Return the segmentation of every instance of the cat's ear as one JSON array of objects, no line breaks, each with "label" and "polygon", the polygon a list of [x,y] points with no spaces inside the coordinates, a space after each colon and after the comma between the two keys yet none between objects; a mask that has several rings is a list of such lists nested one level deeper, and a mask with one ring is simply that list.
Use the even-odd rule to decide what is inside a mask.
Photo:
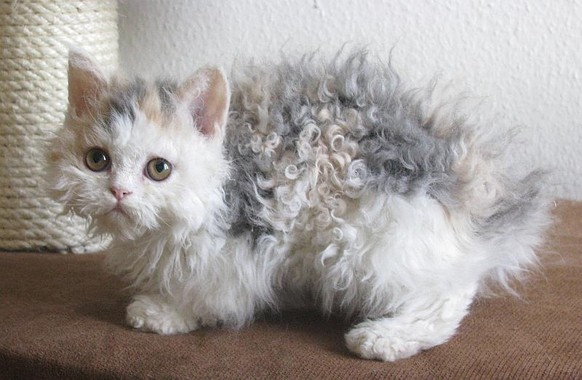
[{"label": "cat's ear", "polygon": [[82,116],[88,113],[95,102],[107,86],[107,81],[105,75],[94,61],[82,52],[75,50],[70,50],[68,60],[68,101],[73,113],[78,116]]},{"label": "cat's ear", "polygon": [[218,68],[204,68],[199,70],[186,80],[180,87],[178,91],[178,97],[188,108],[196,126],[203,134],[213,137],[217,137],[222,136],[226,125],[230,100],[230,92],[228,83],[224,72]]}]

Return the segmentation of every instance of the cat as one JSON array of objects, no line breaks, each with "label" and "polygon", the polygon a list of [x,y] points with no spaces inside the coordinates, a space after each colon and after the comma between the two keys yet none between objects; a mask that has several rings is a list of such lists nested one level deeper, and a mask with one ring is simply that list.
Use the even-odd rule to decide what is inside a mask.
[{"label": "cat", "polygon": [[488,126],[477,126],[443,107],[432,106],[431,91],[408,90],[391,66],[373,58],[364,50],[340,54],[327,61],[315,54],[296,59],[282,58],[279,63],[253,64],[234,70],[230,84],[221,68],[203,67],[182,82],[107,74],[84,52],[72,50],[69,55],[68,77],[69,105],[63,128],[56,133],[48,159],[53,196],[65,205],[65,210],[89,218],[92,232],[112,237],[106,260],[108,267],[128,281],[135,294],[127,309],[127,323],[137,329],[164,334],[186,333],[201,327],[218,326],[241,328],[260,313],[296,307],[314,307],[326,315],[341,315],[354,324],[344,337],[348,349],[361,358],[394,361],[444,343],[452,337],[476,296],[494,285],[508,288],[537,264],[537,251],[549,222],[548,202],[543,190],[543,172],[534,171],[520,177],[504,163],[507,133]]}]

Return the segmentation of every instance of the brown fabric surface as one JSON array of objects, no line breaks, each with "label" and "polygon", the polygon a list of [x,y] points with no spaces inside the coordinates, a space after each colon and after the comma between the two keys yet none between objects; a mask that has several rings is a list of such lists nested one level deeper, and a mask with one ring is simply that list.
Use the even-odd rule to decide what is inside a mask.
[{"label": "brown fabric surface", "polygon": [[553,230],[548,250],[555,253],[544,260],[543,274],[535,275],[522,290],[523,300],[508,296],[477,301],[455,337],[448,343],[397,363],[384,363],[359,359],[349,354],[343,343],[343,334],[347,327],[338,321],[324,319],[314,313],[290,313],[264,319],[241,331],[203,330],[180,336],[163,336],[135,331],[125,326],[124,315],[128,297],[121,282],[105,273],[101,267],[102,255],[89,256],[0,253],[0,378],[320,378],[349,379],[398,378],[520,378],[567,379],[582,378],[582,203],[561,202],[555,211],[559,219]]}]

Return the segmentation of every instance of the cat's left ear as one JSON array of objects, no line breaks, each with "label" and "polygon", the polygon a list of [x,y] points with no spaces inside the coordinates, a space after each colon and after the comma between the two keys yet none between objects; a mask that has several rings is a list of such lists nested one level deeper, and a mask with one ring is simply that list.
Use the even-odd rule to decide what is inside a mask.
[{"label": "cat's left ear", "polygon": [[205,136],[216,137],[222,136],[227,122],[228,112],[230,100],[230,92],[227,80],[223,71],[218,68],[204,68],[199,70],[189,78],[180,86],[177,94],[180,100],[185,103],[189,110],[196,126]]}]

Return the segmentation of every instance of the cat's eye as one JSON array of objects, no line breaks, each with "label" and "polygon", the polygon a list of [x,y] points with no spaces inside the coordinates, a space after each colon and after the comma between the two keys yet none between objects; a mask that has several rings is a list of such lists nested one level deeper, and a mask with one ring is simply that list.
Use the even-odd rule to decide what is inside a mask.
[{"label": "cat's eye", "polygon": [[147,176],[151,179],[155,181],[162,181],[168,178],[172,171],[172,167],[170,163],[166,160],[162,158],[156,158],[149,161],[146,167]]},{"label": "cat's eye", "polygon": [[109,156],[103,149],[99,148],[91,148],[86,154],[85,159],[85,163],[88,168],[93,171],[98,172],[108,169],[111,163]]}]

